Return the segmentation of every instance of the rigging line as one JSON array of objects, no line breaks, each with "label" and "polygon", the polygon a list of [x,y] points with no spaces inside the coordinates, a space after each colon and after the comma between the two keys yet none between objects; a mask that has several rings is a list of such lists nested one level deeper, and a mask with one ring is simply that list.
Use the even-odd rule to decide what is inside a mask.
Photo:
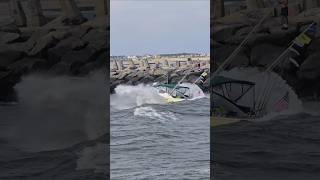
[{"label": "rigging line", "polygon": [[[202,75],[204,74],[202,73],[206,73],[206,77],[208,74],[205,69],[204,71],[203,69],[203,71],[200,75],[197,79],[195,79],[197,80],[192,83],[195,84],[200,80]],[[207,80],[207,79],[206,78],[206,80]]]},{"label": "rigging line", "polygon": [[272,84],[271,84],[269,89],[266,94],[263,101],[262,100],[262,104],[261,108],[264,109],[265,109],[266,105],[267,105],[268,101],[270,98],[272,92],[275,86],[275,81],[272,81]]},{"label": "rigging line", "polygon": [[[267,90],[266,87],[261,95],[263,96],[258,100],[260,101],[258,107],[258,109],[263,108],[265,108],[267,102],[266,102],[269,97],[270,97],[272,89],[273,89],[274,83],[273,81],[272,84]],[[265,73],[268,73],[274,69],[277,65],[281,63],[281,61],[285,55],[289,52],[290,48],[294,45],[294,40],[293,40],[288,48],[280,54],[276,60],[265,70]],[[312,23],[301,33],[300,34],[304,33],[315,23]],[[267,82],[269,82],[269,77],[268,80]]]},{"label": "rigging line", "polygon": [[226,64],[231,62],[235,56],[239,53],[243,45],[248,41],[251,36],[258,28],[269,15],[269,12],[265,14],[261,19],[249,33],[246,37],[240,44],[231,54],[218,68],[213,74],[214,75],[210,78],[212,78],[218,74],[222,71],[223,71],[225,66],[226,66]]},{"label": "rigging line", "polygon": [[158,80],[159,79],[160,79],[165,76],[168,76],[168,73],[171,71],[166,71],[166,74],[164,74],[161,76],[155,79],[154,82]]},{"label": "rigging line", "polygon": [[178,80],[178,82],[174,87],[170,93],[171,96],[174,91],[183,80],[190,74],[191,70],[189,70],[188,73],[187,72],[179,82]]},{"label": "rigging line", "polygon": [[269,77],[267,73],[265,73],[265,77],[267,78],[265,82],[262,87],[263,87],[263,89],[259,95],[257,100],[258,106],[257,106],[261,113],[262,109],[263,103],[265,100],[265,98],[270,90],[271,89],[267,87],[271,87],[269,86],[268,85],[270,81],[270,75]]},{"label": "rigging line", "polygon": [[[272,71],[273,69],[285,55],[289,52],[290,48],[292,48],[293,44],[294,46],[294,40],[296,39],[292,40],[289,47],[279,55],[277,59],[274,61],[273,62],[265,71],[265,72]],[[314,22],[312,23],[305,29],[298,35],[300,35],[304,33],[313,25],[314,25]]]},{"label": "rigging line", "polygon": [[[263,88],[263,89],[259,94],[257,98],[257,108],[260,112],[261,110],[261,108],[262,100],[266,93],[266,88]],[[262,87],[267,87],[269,80],[269,76],[265,76],[266,78]]]}]

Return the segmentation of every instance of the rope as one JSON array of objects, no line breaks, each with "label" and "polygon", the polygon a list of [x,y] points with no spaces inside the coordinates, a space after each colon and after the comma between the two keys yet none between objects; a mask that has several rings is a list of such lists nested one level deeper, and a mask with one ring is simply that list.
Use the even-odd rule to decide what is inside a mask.
[{"label": "rope", "polygon": [[177,83],[169,94],[170,94],[171,96],[174,91],[183,80],[190,74],[191,70],[189,70],[188,73],[185,74],[181,80]]},{"label": "rope", "polygon": [[218,74],[222,71],[224,70],[226,64],[230,63],[233,59],[240,51],[243,45],[248,41],[250,37],[258,28],[269,15],[269,13],[266,13],[263,17],[249,33],[246,37],[240,44],[231,54],[218,68],[213,74],[212,78]]},{"label": "rope", "polygon": [[[265,72],[267,72],[272,71],[274,67],[278,65],[284,56],[289,52],[290,48],[292,48],[294,44],[294,39],[290,44],[290,46],[283,52],[278,57],[266,70]],[[314,22],[312,23],[302,32],[299,34],[305,33],[314,23]]]},{"label": "rope", "polygon": [[[261,102],[259,102],[259,106],[258,109],[266,107],[267,103],[268,100],[271,95],[272,89],[274,88],[275,82],[271,82],[273,83],[269,85],[269,88],[265,88],[262,94],[262,97],[260,98]],[[290,48],[292,48],[294,44],[294,40],[293,40],[288,48],[280,54],[276,60],[265,70],[265,73],[269,73],[270,72],[278,65],[282,62],[283,63],[285,62],[281,61],[284,57],[290,50]],[[311,23],[304,31],[299,34],[301,34],[306,32],[314,23]],[[268,80],[267,82],[269,82],[269,77]]]}]

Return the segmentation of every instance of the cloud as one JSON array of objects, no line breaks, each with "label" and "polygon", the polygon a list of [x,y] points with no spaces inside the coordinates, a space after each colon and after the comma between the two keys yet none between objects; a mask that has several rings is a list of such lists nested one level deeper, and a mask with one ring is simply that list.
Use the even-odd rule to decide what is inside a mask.
[{"label": "cloud", "polygon": [[182,1],[178,0],[174,1],[134,1],[112,0],[111,5],[111,54],[129,54],[164,53],[187,52],[209,52],[210,26],[210,16],[209,1]]}]

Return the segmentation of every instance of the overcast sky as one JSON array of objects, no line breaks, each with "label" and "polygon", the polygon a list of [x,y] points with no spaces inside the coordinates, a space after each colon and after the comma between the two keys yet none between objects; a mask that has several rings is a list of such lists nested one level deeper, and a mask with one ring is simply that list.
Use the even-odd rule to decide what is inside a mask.
[{"label": "overcast sky", "polygon": [[190,52],[201,53],[209,53],[210,49],[210,9],[209,0],[111,0],[110,10],[111,8],[111,48],[111,55],[134,55],[153,54]]}]

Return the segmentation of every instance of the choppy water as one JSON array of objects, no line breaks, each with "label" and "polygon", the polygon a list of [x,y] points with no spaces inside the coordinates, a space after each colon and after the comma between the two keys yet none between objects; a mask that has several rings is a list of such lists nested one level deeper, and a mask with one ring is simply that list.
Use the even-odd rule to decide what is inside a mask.
[{"label": "choppy water", "polygon": [[276,117],[268,121],[256,122],[241,122],[234,124],[225,126],[215,127],[211,129],[212,141],[212,155],[214,160],[213,167],[214,176],[212,179],[220,180],[224,179],[245,180],[253,180],[260,179],[264,180],[273,179],[277,180],[284,179],[301,180],[305,179],[310,180],[314,180],[319,179],[320,175],[320,116],[316,116],[308,114],[300,113],[300,114]]},{"label": "choppy water", "polygon": [[107,179],[109,173],[108,158],[108,149],[109,135],[107,127],[107,113],[106,109],[108,100],[103,94],[106,95],[104,83],[105,81],[103,73],[97,73],[89,77],[76,79],[68,77],[48,77],[39,74],[26,77],[15,88],[18,94],[18,102],[12,103],[2,103],[0,106],[0,179],[28,179],[32,180],[55,179],[64,179],[68,180],[73,179],[86,180]]},{"label": "choppy water", "polygon": [[[248,78],[258,85],[257,90],[262,89],[271,85],[276,86],[270,95],[270,101],[281,92],[290,91],[289,105],[289,109],[280,113],[275,113],[269,108],[268,114],[261,118],[253,121],[241,121],[237,123],[214,127],[211,128],[211,142],[212,172],[214,176],[210,179],[219,180],[281,180],[285,179],[298,180],[315,180],[320,178],[320,124],[319,103],[315,102],[301,102],[290,87],[279,76],[274,73],[268,74],[272,81],[259,81],[256,69],[235,69],[224,74],[230,77],[239,77],[240,79],[246,77],[251,73],[255,74],[252,78]],[[269,78],[260,76],[260,80]],[[272,102],[269,106],[272,107]]]},{"label": "choppy water", "polygon": [[209,145],[210,141],[209,134],[209,98],[198,99],[193,101],[185,101],[173,104],[165,104],[157,95],[152,93],[152,90],[145,86],[135,87],[126,86],[119,89],[117,94],[111,96],[111,180],[117,180],[138,179],[136,180],[147,179],[160,180],[175,179],[179,180],[184,179],[209,179],[209,170],[210,153]]}]

